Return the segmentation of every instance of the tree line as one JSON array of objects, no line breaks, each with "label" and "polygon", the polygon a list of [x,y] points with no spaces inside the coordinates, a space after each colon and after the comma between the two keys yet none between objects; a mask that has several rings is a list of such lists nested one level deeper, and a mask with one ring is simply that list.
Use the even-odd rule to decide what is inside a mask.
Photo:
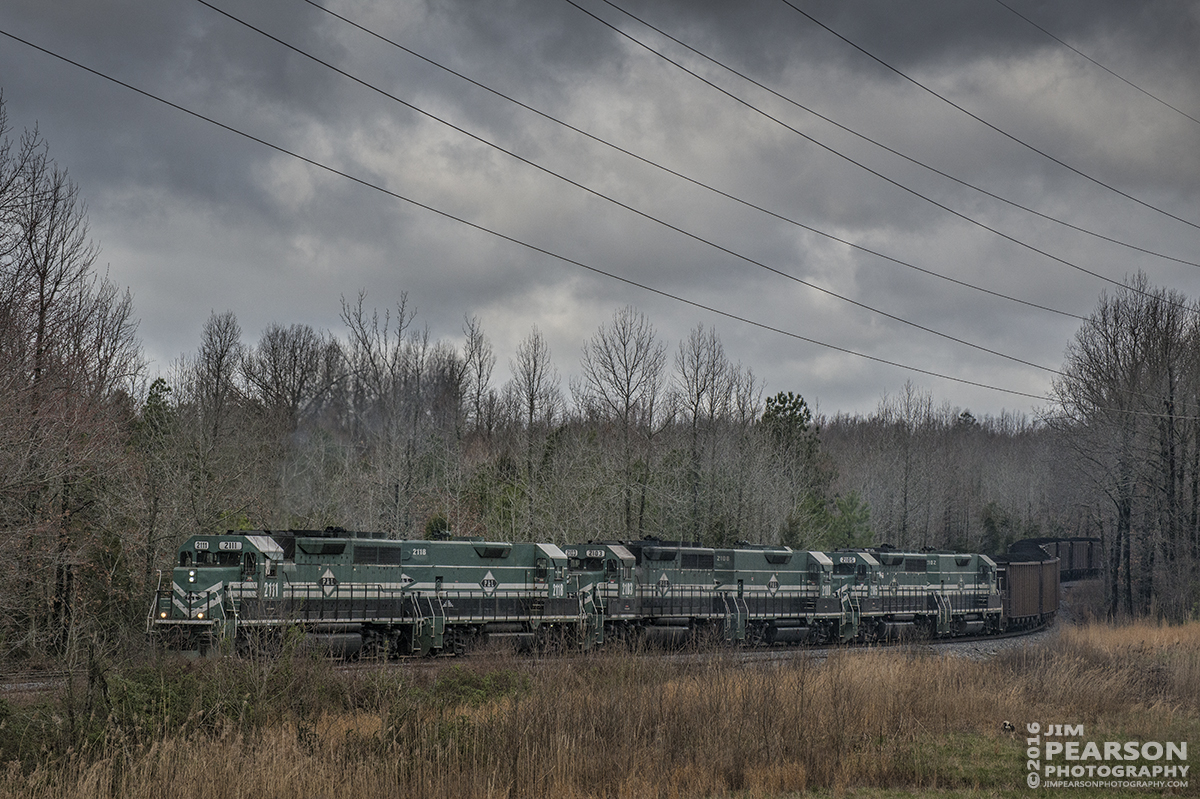
[{"label": "tree line", "polygon": [[1107,560],[1106,581],[1110,613],[1163,613],[1173,618],[1200,613],[1196,568],[1200,552],[1200,306],[1176,291],[1153,286],[1140,272],[1114,293],[1106,293],[1069,346],[1066,365],[1054,386],[1060,410],[1052,419],[1065,445],[1064,453],[1083,475],[1086,506],[1093,526],[1104,540]]},{"label": "tree line", "polygon": [[1053,407],[1035,419],[1012,413],[978,419],[909,383],[867,415],[821,415],[797,392],[767,393],[750,368],[730,360],[715,329],[700,324],[672,346],[636,307],[620,308],[581,345],[576,378],[564,385],[544,336],[532,326],[503,372],[480,319],[465,317],[458,340],[434,340],[406,295],[382,311],[362,295],[341,301],[341,331],[274,323],[248,343],[233,313],[213,313],[194,352],[151,376],[137,340],[132,297],[97,272],[81,195],[35,129],[12,141],[0,103],[0,561],[0,641],[10,653],[60,650],[86,624],[133,627],[177,545],[190,534],[237,529],[318,529],[333,525],[414,538],[438,533],[558,542],[653,536],[719,546],[742,541],[827,549],[876,543],[1000,552],[1015,539],[1039,535],[1097,535],[1104,541],[1109,612],[1183,617],[1196,612],[1200,532],[1200,308],[1140,277],[1101,302],[1069,348]]}]

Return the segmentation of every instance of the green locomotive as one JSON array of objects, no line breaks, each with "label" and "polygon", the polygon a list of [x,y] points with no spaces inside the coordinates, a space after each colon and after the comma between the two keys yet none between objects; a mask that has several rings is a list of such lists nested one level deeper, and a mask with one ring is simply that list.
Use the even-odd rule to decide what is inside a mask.
[{"label": "green locomotive", "polygon": [[995,632],[1000,629],[1002,608],[994,562],[985,556],[942,553],[904,553],[882,550],[803,551],[784,547],[742,545],[731,548],[707,548],[689,543],[647,539],[639,541],[593,542],[565,547],[572,568],[586,584],[599,586],[596,597],[608,638],[628,638],[675,645],[705,639],[741,644],[849,643],[911,636],[940,637]]},{"label": "green locomotive", "polygon": [[835,617],[840,603],[833,593],[832,562],[823,553],[779,547],[744,547],[716,550],[718,588],[727,598],[727,639],[734,643],[744,641],[755,644],[788,644],[814,640],[832,639],[840,633]]},{"label": "green locomotive", "polygon": [[893,637],[913,634],[928,637],[999,632],[1001,627],[1002,603],[998,585],[996,563],[986,555],[930,552],[907,552],[888,549],[876,551],[882,582],[876,634]]},{"label": "green locomotive", "polygon": [[203,651],[224,644],[245,644],[295,627],[304,630],[312,641],[346,656],[361,651],[401,654],[461,653],[473,645],[494,638],[508,638],[524,644],[576,637],[588,621],[575,577],[567,573],[567,556],[554,544],[493,542],[473,540],[415,541],[333,531],[304,531],[281,533],[261,532],[192,537],[182,547],[168,587],[160,582],[149,626],[173,647]]},{"label": "green locomotive", "polygon": [[[995,561],[983,555],[874,549],[825,552],[746,544],[721,549],[659,540],[591,542],[566,546],[474,540],[400,540],[333,529],[324,531],[250,532],[192,536],[181,547],[168,584],[162,577],[147,627],[170,647],[199,651],[246,646],[301,629],[305,640],[340,654],[416,655],[458,654],[496,639],[522,647],[586,649],[613,641],[640,641],[669,646],[708,640],[743,645],[862,642],[912,636],[933,638],[997,632],[1011,625],[1009,617],[1029,603],[1000,593],[1024,590],[1016,569],[999,579]],[[1026,627],[1051,614],[1039,612],[1019,620]]]}]

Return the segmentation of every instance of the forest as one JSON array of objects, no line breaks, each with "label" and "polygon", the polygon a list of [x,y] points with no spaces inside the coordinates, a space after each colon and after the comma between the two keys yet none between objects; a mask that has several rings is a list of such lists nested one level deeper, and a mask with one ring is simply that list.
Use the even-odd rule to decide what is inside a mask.
[{"label": "forest", "polygon": [[1096,536],[1103,540],[1108,615],[1195,618],[1200,597],[1200,305],[1139,275],[1104,295],[1066,348],[1051,402],[1037,415],[974,416],[910,382],[883,398],[869,416],[814,412],[799,387],[769,394],[750,366],[730,361],[715,329],[699,323],[684,341],[666,342],[637,307],[621,307],[583,343],[566,385],[539,329],[532,327],[509,363],[499,365],[481,320],[466,316],[457,340],[434,340],[419,318],[419,298],[402,297],[379,308],[365,293],[340,298],[341,328],[329,331],[283,320],[247,341],[233,313],[213,313],[190,354],[151,372],[139,344],[133,295],[100,273],[81,192],[36,130],[13,137],[0,107],[0,652],[13,661],[50,656],[95,633],[138,635],[161,569],[169,568],[176,545],[192,534],[237,529],[318,529],[333,525],[411,538],[439,534],[557,542],[652,536],[719,546],[741,541],[820,549],[875,544],[1003,552],[1013,540],[1034,536]]}]

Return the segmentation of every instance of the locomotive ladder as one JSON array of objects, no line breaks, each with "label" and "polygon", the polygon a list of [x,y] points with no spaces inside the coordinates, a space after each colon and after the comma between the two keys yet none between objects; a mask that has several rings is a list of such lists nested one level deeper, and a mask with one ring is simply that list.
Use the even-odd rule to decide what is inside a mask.
[{"label": "locomotive ladder", "polygon": [[725,620],[724,633],[725,641],[729,643],[743,642],[746,637],[746,626],[749,615],[748,605],[743,597],[722,594],[725,610]]},{"label": "locomotive ladder", "polygon": [[235,603],[231,595],[232,592],[226,592],[226,596],[228,600],[228,607],[224,609],[225,621],[223,636],[222,637],[231,642],[237,640],[239,617],[239,603]]},{"label": "locomotive ladder", "polygon": [[841,594],[842,617],[840,627],[839,636],[842,642],[848,641],[855,637],[858,633],[861,620],[861,606],[857,597],[847,592]]},{"label": "locomotive ladder", "polygon": [[[419,594],[412,598],[412,606],[414,622],[411,643],[411,651],[416,654],[426,654],[432,650],[441,648],[445,629],[445,615],[440,601],[436,596],[432,597]],[[421,610],[422,603],[427,609],[427,614]]]},{"label": "locomotive ladder", "polygon": [[943,592],[936,592],[934,595],[938,610],[937,619],[937,633],[940,635],[948,635],[951,630],[952,610],[949,598]]},{"label": "locomotive ladder", "polygon": [[604,643],[604,624],[603,611],[597,603],[592,589],[579,592],[581,628],[584,649],[589,649],[593,646]]}]

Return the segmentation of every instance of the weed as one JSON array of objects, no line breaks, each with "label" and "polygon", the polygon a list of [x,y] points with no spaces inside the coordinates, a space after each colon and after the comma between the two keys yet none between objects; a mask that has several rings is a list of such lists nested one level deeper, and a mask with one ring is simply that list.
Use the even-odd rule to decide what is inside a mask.
[{"label": "weed", "polygon": [[1024,740],[1001,728],[1001,721],[1083,724],[1096,740],[1200,740],[1200,624],[1184,628],[1143,627],[1066,629],[1049,645],[1026,647],[985,662],[908,650],[838,651],[821,660],[797,650],[767,664],[746,665],[722,651],[697,660],[614,654],[535,662],[498,658],[456,663],[428,676],[399,667],[339,673],[330,663],[301,655],[194,663],[172,661],[107,672],[107,698],[80,738],[52,702],[38,707],[0,706],[1,797],[156,796],[167,780],[173,797],[373,795],[418,799],[460,796],[611,797],[853,795],[877,795],[882,790],[1006,796],[1024,795]]}]

